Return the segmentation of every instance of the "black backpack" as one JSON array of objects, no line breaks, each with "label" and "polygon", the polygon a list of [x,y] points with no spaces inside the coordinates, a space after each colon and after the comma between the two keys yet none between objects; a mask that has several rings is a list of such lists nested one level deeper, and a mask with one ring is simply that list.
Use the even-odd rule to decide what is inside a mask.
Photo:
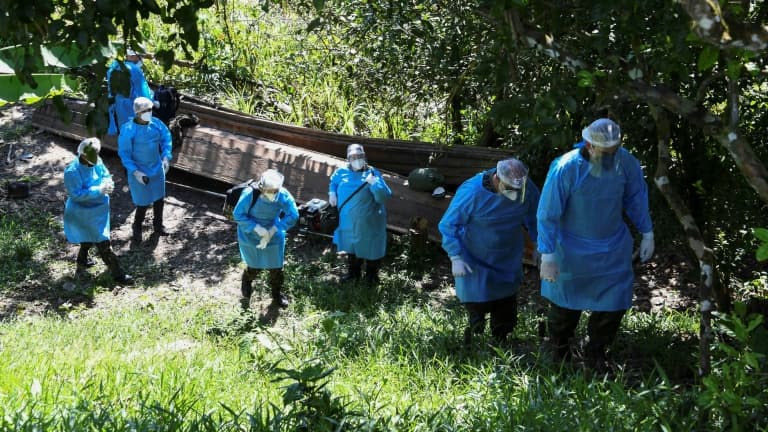
[{"label": "black backpack", "polygon": [[260,190],[252,184],[256,181],[255,180],[251,179],[247,181],[234,186],[226,191],[224,204],[223,207],[222,212],[229,220],[233,220],[233,211],[238,202],[245,188],[251,188],[253,191],[251,198],[251,202],[249,208],[249,212],[255,204],[260,194]]},{"label": "black backpack", "polygon": [[168,125],[170,121],[175,115],[180,103],[180,95],[174,87],[161,85],[155,90],[154,96],[155,100],[159,102],[159,108],[153,108],[153,116],[156,117]]}]

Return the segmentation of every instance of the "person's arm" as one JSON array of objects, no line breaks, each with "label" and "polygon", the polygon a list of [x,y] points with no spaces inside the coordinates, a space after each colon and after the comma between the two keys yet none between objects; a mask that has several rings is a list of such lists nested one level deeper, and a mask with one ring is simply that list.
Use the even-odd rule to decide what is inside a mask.
[{"label": "person's arm", "polygon": [[249,212],[251,208],[251,202],[253,194],[252,188],[244,188],[233,211],[233,220],[237,223],[239,227],[248,232],[254,231],[254,230],[258,224],[255,219],[250,216]]},{"label": "person's arm", "polygon": [[166,159],[169,163],[172,159],[172,136],[170,131],[168,127],[159,119],[153,118],[153,122],[157,125],[161,132],[161,141],[160,145],[161,151],[161,159]]},{"label": "person's arm", "polygon": [[92,200],[102,195],[101,189],[96,185],[90,187],[86,187],[78,171],[73,169],[69,169],[64,171],[64,185],[71,199],[77,202],[84,202]]},{"label": "person's arm", "polygon": [[366,180],[369,184],[369,188],[370,192],[373,196],[375,201],[380,204],[384,204],[392,195],[392,191],[386,183],[378,170],[372,167]]},{"label": "person's arm", "polygon": [[640,233],[647,233],[652,232],[653,228],[649,211],[648,196],[648,189],[647,184],[644,178],[642,169],[638,160],[627,153],[623,158],[622,164],[625,168],[624,172],[627,177],[624,188],[623,203],[624,210],[630,220]]},{"label": "person's arm", "polygon": [[472,206],[471,199],[472,192],[470,187],[467,183],[463,183],[459,188],[450,203],[448,208],[439,222],[438,226],[442,239],[442,247],[450,257],[462,257],[462,250],[459,237],[460,231],[469,223]]},{"label": "person's arm", "polygon": [[338,195],[337,191],[339,182],[340,181],[339,176],[339,169],[336,169],[330,178],[329,185],[329,202],[331,206],[336,207],[338,204]]},{"label": "person's arm", "polygon": [[284,189],[280,193],[281,207],[284,213],[283,217],[278,219],[274,226],[281,230],[286,231],[293,227],[297,222],[299,218],[298,210],[294,199],[290,193]]},{"label": "person's arm", "polygon": [[560,226],[560,221],[568,198],[569,190],[563,177],[566,173],[565,165],[560,163],[561,159],[557,158],[551,165],[541,193],[536,215],[537,219],[537,245],[538,251],[542,254],[551,254],[555,252],[557,237]]},{"label": "person's arm", "polygon": [[129,175],[132,175],[134,171],[138,170],[137,164],[135,162],[132,157],[134,142],[134,137],[135,129],[130,126],[122,128],[118,137],[118,154]]},{"label": "person's arm", "polygon": [[524,219],[524,225],[532,242],[535,244],[538,242],[537,212],[540,199],[540,192],[537,186],[529,178],[527,181],[525,203],[528,207],[527,213]]}]

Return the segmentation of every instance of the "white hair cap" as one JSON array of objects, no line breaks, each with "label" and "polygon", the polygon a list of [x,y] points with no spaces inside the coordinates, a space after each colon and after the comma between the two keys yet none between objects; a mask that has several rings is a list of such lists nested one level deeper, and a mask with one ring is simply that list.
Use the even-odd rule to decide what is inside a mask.
[{"label": "white hair cap", "polygon": [[527,167],[520,161],[514,158],[502,160],[497,163],[497,169],[496,173],[500,180],[507,185],[517,189],[523,189],[528,173]]},{"label": "white hair cap", "polygon": [[86,138],[81,141],[78,146],[77,151],[77,156],[81,156],[86,149],[90,148],[94,150],[98,153],[101,149],[101,144],[99,139],[94,137]]},{"label": "white hair cap", "polygon": [[138,114],[140,112],[144,111],[148,109],[152,109],[154,105],[152,101],[145,97],[139,97],[134,100],[133,107],[134,113]]},{"label": "white hair cap", "polygon": [[607,118],[603,118],[596,120],[587,127],[582,130],[582,137],[588,142],[595,146],[604,148],[613,147],[619,144],[621,140],[621,134],[619,125]]},{"label": "white hair cap", "polygon": [[348,157],[352,155],[362,154],[364,155],[365,153],[363,148],[362,145],[358,144],[350,144],[347,148],[347,157]]},{"label": "white hair cap", "polygon": [[262,173],[261,177],[259,181],[258,185],[260,189],[268,189],[272,190],[281,188],[284,180],[284,176],[277,171],[273,169],[268,169]]},{"label": "white hair cap", "polygon": [[126,56],[137,56],[139,55],[134,49],[128,48],[126,50]]}]

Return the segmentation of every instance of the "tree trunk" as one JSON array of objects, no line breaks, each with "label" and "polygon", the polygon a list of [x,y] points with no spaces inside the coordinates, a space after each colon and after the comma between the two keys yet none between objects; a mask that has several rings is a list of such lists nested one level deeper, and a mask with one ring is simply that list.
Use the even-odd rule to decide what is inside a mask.
[{"label": "tree trunk", "polygon": [[712,335],[711,322],[711,315],[713,308],[713,285],[717,279],[713,276],[715,271],[713,250],[707,246],[693,217],[684,202],[670,183],[669,168],[672,162],[670,154],[670,123],[666,112],[657,106],[652,105],[648,106],[656,124],[658,140],[658,158],[657,169],[654,176],[654,182],[681,224],[687,236],[689,245],[699,260],[701,270],[700,293],[700,309],[701,313],[699,371],[700,376],[708,375],[711,367],[709,349]]}]

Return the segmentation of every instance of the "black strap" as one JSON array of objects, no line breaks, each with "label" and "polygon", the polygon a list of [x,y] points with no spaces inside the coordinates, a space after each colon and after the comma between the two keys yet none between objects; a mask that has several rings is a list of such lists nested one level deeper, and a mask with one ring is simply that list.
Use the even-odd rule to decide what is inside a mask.
[{"label": "black strap", "polygon": [[[351,198],[365,187],[368,183],[364,181],[363,182],[347,199],[337,208],[340,214],[341,210],[345,204],[349,202]],[[373,171],[370,172],[373,173]]]}]

